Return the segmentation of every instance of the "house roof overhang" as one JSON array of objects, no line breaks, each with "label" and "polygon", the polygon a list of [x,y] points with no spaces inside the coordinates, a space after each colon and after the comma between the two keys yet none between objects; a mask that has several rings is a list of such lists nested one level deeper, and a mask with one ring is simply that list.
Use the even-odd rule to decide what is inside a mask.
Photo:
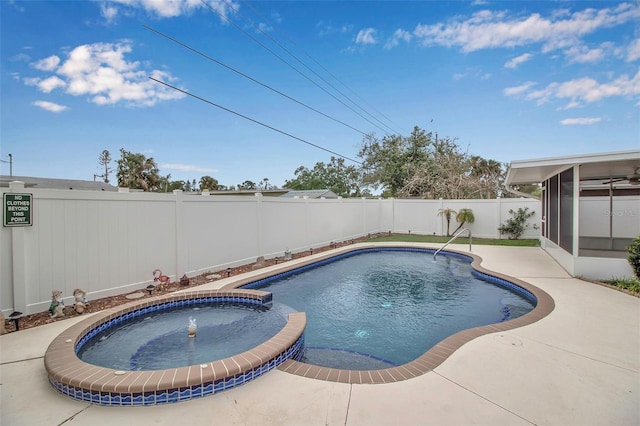
[{"label": "house roof overhang", "polygon": [[580,179],[609,179],[624,178],[636,172],[640,167],[640,150],[626,151],[594,154],[514,161],[510,163],[505,182],[507,186],[523,184],[539,183],[563,171],[576,165],[580,165]]}]

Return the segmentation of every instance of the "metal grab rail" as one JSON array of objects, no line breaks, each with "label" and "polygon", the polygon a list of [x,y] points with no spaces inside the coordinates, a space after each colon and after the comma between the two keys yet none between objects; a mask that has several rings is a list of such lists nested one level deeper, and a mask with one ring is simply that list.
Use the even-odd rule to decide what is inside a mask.
[{"label": "metal grab rail", "polygon": [[461,230],[454,234],[452,238],[434,253],[433,258],[434,263],[436,260],[436,255],[441,251],[448,245],[464,232],[467,231],[469,234],[469,251],[472,251],[472,237],[470,229],[466,228],[461,229]]}]

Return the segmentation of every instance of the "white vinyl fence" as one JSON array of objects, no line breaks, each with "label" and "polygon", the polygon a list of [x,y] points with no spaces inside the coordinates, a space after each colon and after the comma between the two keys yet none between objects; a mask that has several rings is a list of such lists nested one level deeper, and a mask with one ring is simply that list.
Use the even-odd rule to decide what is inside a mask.
[{"label": "white vinyl fence", "polygon": [[[451,200],[360,199],[297,199],[256,196],[215,196],[188,194],[178,191],[173,194],[55,190],[24,188],[18,183],[12,183],[12,187],[1,192],[32,193],[33,226],[19,227],[2,227],[0,246],[0,307],[5,314],[17,310],[27,314],[48,310],[52,290],[61,290],[66,302],[70,302],[74,288],[87,291],[89,300],[124,293],[145,287],[153,280],[152,271],[157,268],[174,280],[185,274],[189,276],[253,262],[260,256],[267,258],[282,256],[285,250],[296,252],[381,232],[445,235],[447,222],[437,213],[442,208],[471,208],[475,216],[475,223],[466,225],[475,237],[501,238],[497,228],[512,216],[507,211],[524,207],[536,212],[533,223],[540,224],[540,201],[531,199]],[[530,228],[522,238],[539,238],[539,231]],[[459,224],[452,219],[451,232]]]}]

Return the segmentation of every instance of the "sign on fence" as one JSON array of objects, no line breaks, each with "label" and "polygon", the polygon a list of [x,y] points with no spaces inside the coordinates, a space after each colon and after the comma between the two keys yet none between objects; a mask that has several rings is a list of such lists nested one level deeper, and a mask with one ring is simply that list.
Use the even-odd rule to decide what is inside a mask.
[{"label": "sign on fence", "polygon": [[20,226],[32,226],[32,220],[33,208],[32,199],[32,194],[6,193],[3,194],[4,216],[3,226],[7,227]]}]

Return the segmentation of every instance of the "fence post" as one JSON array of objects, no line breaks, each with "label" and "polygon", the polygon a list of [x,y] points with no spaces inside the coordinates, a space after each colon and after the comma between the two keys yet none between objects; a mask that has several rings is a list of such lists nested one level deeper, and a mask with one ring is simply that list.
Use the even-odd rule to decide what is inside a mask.
[{"label": "fence post", "polygon": [[392,207],[392,208],[391,229],[389,230],[392,231],[394,234],[396,231],[396,217],[395,213],[396,209],[396,201],[395,197],[391,197]]},{"label": "fence post", "polygon": [[366,201],[366,197],[361,197],[362,201],[362,212],[363,216],[362,221],[363,226],[362,229],[362,234],[360,235],[366,235],[367,231],[367,216]]},{"label": "fence post", "polygon": [[[444,224],[445,218],[443,213],[442,215],[440,215],[441,218],[439,222],[439,235],[441,236],[445,235],[444,232]],[[440,207],[439,211],[442,212],[444,209],[444,202],[443,198],[439,198]]]},{"label": "fence post", "polygon": [[494,232],[497,234],[497,239],[501,239],[501,235],[502,235],[499,230],[500,227],[502,223],[502,216],[501,197],[497,195],[496,202],[496,224]]},{"label": "fence post", "polygon": [[310,221],[309,202],[309,197],[305,194],[303,197],[305,207],[304,210],[304,214],[305,220],[304,218],[305,226],[305,235],[304,242],[302,246],[303,247],[310,248],[311,246],[309,234],[309,228],[311,225]]},{"label": "fence post", "polygon": [[175,197],[175,236],[176,240],[175,253],[175,279],[177,280],[186,270],[187,263],[186,258],[187,252],[185,248],[185,242],[183,222],[184,221],[183,191],[181,190],[173,190]]},{"label": "fence post", "polygon": [[[12,274],[13,308],[13,312],[21,312],[27,314],[27,293],[26,270],[25,233],[25,227],[11,227]],[[24,191],[25,186],[24,182],[18,181],[11,181],[9,192],[19,193]]]},{"label": "fence post", "polygon": [[262,212],[263,208],[262,201],[263,194],[259,192],[254,193],[256,201],[256,226],[257,232],[256,232],[258,257],[264,255],[262,246],[263,224]]}]

